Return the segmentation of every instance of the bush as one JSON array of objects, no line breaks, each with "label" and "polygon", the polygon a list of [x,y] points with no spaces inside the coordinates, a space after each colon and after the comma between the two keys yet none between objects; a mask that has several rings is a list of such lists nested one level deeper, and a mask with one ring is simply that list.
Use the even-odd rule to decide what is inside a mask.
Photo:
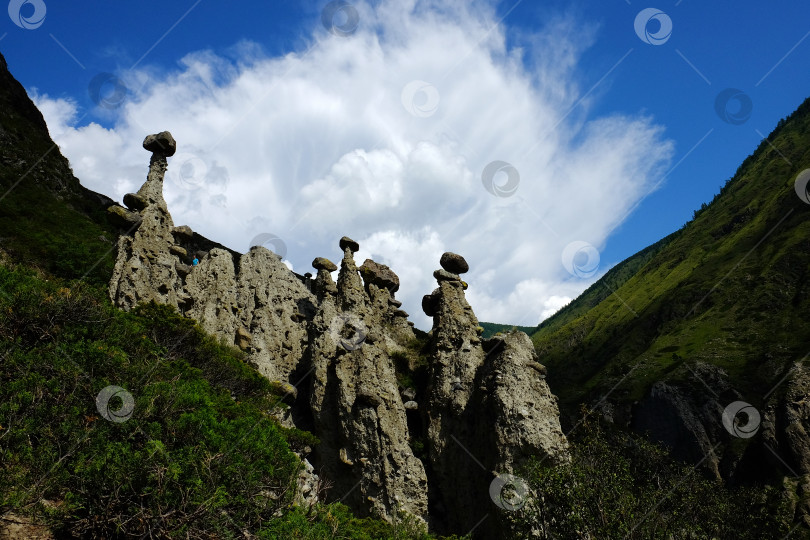
[{"label": "bush", "polygon": [[598,538],[661,539],[679,538],[754,539],[783,537],[789,533],[792,516],[787,505],[774,488],[750,488],[728,489],[717,482],[707,479],[695,468],[673,461],[663,449],[639,437],[606,430],[595,421],[586,420],[579,427],[571,444],[571,464],[553,467],[536,459],[521,472],[543,502],[536,504],[536,511],[520,516],[518,526],[522,532],[541,525],[551,532],[553,538],[568,539]]},{"label": "bush", "polygon": [[[59,534],[87,537],[237,538],[246,530],[265,538],[328,538],[336,530],[347,538],[427,538],[425,533],[402,522],[394,525],[371,519],[358,520],[340,505],[319,506],[309,511],[292,505],[301,462],[289,448],[317,445],[317,438],[307,432],[282,428],[271,413],[281,403],[277,388],[246,364],[242,351],[219,343],[169,307],[149,304],[126,314],[110,306],[103,289],[52,278],[46,280],[27,269],[0,268],[0,514],[12,511],[45,520]],[[108,408],[98,407],[97,398],[110,385],[126,389],[110,399]],[[131,394],[133,410],[122,409]]]}]

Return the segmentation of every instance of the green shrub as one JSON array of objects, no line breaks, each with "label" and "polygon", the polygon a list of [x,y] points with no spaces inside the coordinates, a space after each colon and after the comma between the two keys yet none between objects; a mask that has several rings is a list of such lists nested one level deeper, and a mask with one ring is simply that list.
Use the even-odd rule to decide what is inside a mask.
[{"label": "green shrub", "polygon": [[791,513],[777,491],[771,488],[725,488],[719,482],[707,479],[700,471],[672,460],[664,450],[642,438],[604,429],[595,421],[585,421],[578,429],[571,445],[571,464],[556,466],[536,459],[521,472],[543,502],[518,517],[518,529],[525,532],[541,524],[557,539],[607,538],[649,539],[690,538],[743,539],[782,538],[790,532]]},{"label": "green shrub", "polygon": [[[245,529],[264,538],[330,538],[336,529],[345,538],[427,538],[426,533],[406,520],[393,525],[374,519],[357,519],[342,505],[318,506],[308,511],[292,505],[300,462],[290,448],[312,447],[319,442],[311,433],[280,427],[271,412],[281,403],[277,388],[246,364],[244,354],[234,347],[221,344],[169,307],[149,303],[127,314],[111,307],[102,288],[52,278],[45,280],[27,268],[0,268],[0,512],[26,513],[45,520],[57,533],[102,538],[144,537],[193,538],[238,538]],[[122,387],[132,396],[134,408],[128,418],[120,396],[111,398],[109,410],[122,413],[121,423],[106,419],[95,403],[102,390],[111,385]]]}]

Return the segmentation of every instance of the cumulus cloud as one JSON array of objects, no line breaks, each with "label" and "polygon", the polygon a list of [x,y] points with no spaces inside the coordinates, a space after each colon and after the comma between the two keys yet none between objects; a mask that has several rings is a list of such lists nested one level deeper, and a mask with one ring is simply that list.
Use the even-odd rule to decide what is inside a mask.
[{"label": "cumulus cloud", "polygon": [[[599,249],[632,207],[658,180],[671,157],[672,145],[649,117],[621,115],[590,117],[576,61],[596,37],[595,29],[561,18],[521,39],[522,46],[507,47],[506,31],[487,2],[389,1],[371,5],[357,3],[360,25],[352,35],[342,38],[315,27],[305,47],[279,57],[266,57],[252,44],[236,44],[226,58],[209,51],[189,51],[170,72],[142,71],[117,74],[129,89],[129,99],[116,110],[82,111],[72,101],[34,95],[54,138],[84,185],[120,200],[144,181],[149,158],[139,145],[147,134],[169,129],[178,141],[178,154],[171,158],[164,192],[175,221],[240,251],[247,249],[252,238],[265,231],[284,240],[290,265],[303,274],[315,256],[339,257],[338,239],[345,234],[360,242],[359,264],[367,256],[391,266],[402,280],[399,296],[419,327],[429,329],[430,321],[421,314],[420,297],[436,287],[432,275],[442,251],[461,252],[470,263],[468,298],[480,320],[533,326],[581,292],[599,275],[575,276],[566,271],[560,257],[569,243],[582,240]],[[489,192],[481,172],[495,160],[512,166],[493,176]],[[519,184],[511,196],[497,197],[513,171]],[[84,119],[103,111],[109,129]]]}]

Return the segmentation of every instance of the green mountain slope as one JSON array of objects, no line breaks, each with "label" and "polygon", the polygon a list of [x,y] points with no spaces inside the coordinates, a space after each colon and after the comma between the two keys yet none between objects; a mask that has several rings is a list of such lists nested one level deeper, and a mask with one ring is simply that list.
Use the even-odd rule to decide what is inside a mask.
[{"label": "green mountain slope", "polygon": [[810,166],[810,102],[805,102],[791,117],[782,123],[741,166],[712,203],[700,211],[684,228],[617,266],[575,301],[544,323],[531,337],[549,370],[549,381],[564,403],[571,404],[602,396],[633,368],[633,375],[623,380],[610,398],[629,402],[640,398],[653,381],[675,376],[680,365],[701,360],[724,368],[741,391],[762,396],[782,374],[788,362],[801,358],[810,350],[810,289],[806,282],[810,253],[810,208],[794,193],[794,180],[799,172]]}]

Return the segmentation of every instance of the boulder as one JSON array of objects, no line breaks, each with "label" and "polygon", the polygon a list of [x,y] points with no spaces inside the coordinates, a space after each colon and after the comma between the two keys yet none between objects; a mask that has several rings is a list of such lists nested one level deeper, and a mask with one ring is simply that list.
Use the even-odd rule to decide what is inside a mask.
[{"label": "boulder", "polygon": [[171,245],[169,248],[170,252],[175,255],[181,258],[185,259],[188,255],[187,250],[184,248],[180,246],[176,245]]},{"label": "boulder", "polygon": [[141,223],[142,219],[140,215],[134,212],[132,212],[118,205],[113,205],[107,208],[107,215],[110,222],[119,227],[126,228],[131,228]]},{"label": "boulder", "polygon": [[149,135],[144,140],[143,145],[144,149],[162,156],[169,157],[175,154],[176,150],[176,142],[172,136],[168,131],[164,131],[157,134]]},{"label": "boulder", "polygon": [[433,275],[435,279],[439,282],[446,281],[452,281],[461,282],[459,275],[449,272],[443,269],[439,269],[434,271]]},{"label": "boulder", "polygon": [[190,227],[186,225],[173,227],[172,232],[177,240],[184,242],[189,242],[193,240],[194,233]]},{"label": "boulder", "polygon": [[348,248],[352,253],[359,251],[359,244],[353,240],[345,236],[340,239],[339,243],[340,249],[344,251]]},{"label": "boulder", "polygon": [[332,272],[338,269],[337,265],[328,259],[323,257],[318,257],[313,260],[312,265],[315,269],[320,270],[325,270],[328,272]]},{"label": "boulder", "polygon": [[371,283],[382,289],[388,289],[393,295],[399,288],[400,284],[398,276],[387,266],[376,262],[370,259],[366,259],[359,269],[364,282],[367,288]]},{"label": "boulder", "polygon": [[432,294],[423,296],[422,303],[422,307],[423,311],[427,316],[432,317],[437,315],[438,311],[439,303],[440,299],[437,293],[438,293],[439,289],[436,289]]},{"label": "boulder", "polygon": [[145,209],[148,203],[145,199],[138,195],[134,193],[128,193],[124,195],[123,201],[126,206],[131,210],[136,211],[140,211]]},{"label": "boulder", "polygon": [[440,264],[443,269],[454,274],[462,274],[469,271],[469,266],[465,259],[460,255],[450,252],[445,252],[441,257]]}]

